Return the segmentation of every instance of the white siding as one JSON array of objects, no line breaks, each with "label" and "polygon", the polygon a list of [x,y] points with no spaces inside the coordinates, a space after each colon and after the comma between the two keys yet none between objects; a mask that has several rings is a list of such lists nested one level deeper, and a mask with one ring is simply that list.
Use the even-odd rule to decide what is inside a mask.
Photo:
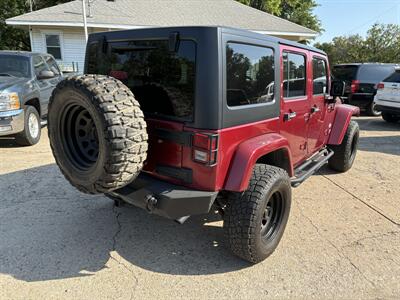
[{"label": "white siding", "polygon": [[[60,34],[61,43],[62,59],[59,63],[62,67],[66,69],[71,68],[72,64],[73,63],[77,64],[80,73],[82,73],[84,65],[86,43],[83,28],[52,27],[46,27],[32,26],[32,52],[41,52],[46,53],[47,51],[45,43],[44,34],[51,33]],[[108,29],[97,29],[96,27],[95,32],[106,31]],[[89,29],[89,33],[93,32],[95,31],[90,30]]]}]

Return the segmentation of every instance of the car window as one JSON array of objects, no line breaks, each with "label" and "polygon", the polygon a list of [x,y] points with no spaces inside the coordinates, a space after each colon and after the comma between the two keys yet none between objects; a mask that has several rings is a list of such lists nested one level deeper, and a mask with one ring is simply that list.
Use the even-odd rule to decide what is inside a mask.
[{"label": "car window", "polygon": [[50,70],[45,62],[41,56],[34,56],[33,59],[34,71],[36,76],[40,76],[38,75],[43,71],[50,71]]},{"label": "car window", "polygon": [[270,102],[274,100],[274,53],[273,49],[260,46],[256,46],[229,42],[226,47],[226,65],[227,87],[227,103],[229,107]]},{"label": "car window", "polygon": [[50,56],[47,55],[44,57],[47,64],[50,69],[54,74],[58,76],[61,75],[61,72],[56,61]]},{"label": "car window", "polygon": [[30,77],[30,62],[28,57],[26,57],[15,55],[0,55],[0,77]]},{"label": "car window", "polygon": [[389,76],[382,81],[386,82],[389,82],[400,83],[400,70],[397,70]]},{"label": "car window", "polygon": [[392,74],[395,70],[394,66],[380,65],[364,65],[360,67],[360,68],[357,79],[361,81],[361,82],[370,83],[377,83],[381,81],[385,78]]},{"label": "car window", "polygon": [[283,97],[288,98],[294,97],[305,96],[306,94],[306,68],[305,70],[306,63],[306,59],[304,55],[294,53],[284,52],[283,55],[283,73],[284,77],[283,86]]},{"label": "car window", "polygon": [[336,67],[335,65],[332,72],[335,79],[343,81],[351,81],[356,79],[357,72],[358,68],[358,66],[344,65],[337,65]]},{"label": "car window", "polygon": [[320,58],[313,58],[313,95],[325,94],[327,91],[327,65],[325,60]]}]

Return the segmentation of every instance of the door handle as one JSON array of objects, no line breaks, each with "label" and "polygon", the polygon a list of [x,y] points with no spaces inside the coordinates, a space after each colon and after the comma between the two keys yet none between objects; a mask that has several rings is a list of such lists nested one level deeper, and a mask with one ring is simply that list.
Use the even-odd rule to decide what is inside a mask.
[{"label": "door handle", "polygon": [[297,116],[297,113],[295,112],[291,112],[289,113],[285,113],[284,116],[284,121],[289,121]]},{"label": "door handle", "polygon": [[316,106],[315,106],[311,108],[311,114],[313,114],[318,112],[321,110]]}]

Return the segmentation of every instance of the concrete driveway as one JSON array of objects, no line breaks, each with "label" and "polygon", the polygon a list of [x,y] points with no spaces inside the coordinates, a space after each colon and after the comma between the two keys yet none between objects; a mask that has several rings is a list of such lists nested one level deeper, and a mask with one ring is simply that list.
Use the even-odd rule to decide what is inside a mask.
[{"label": "concrete driveway", "polygon": [[285,235],[276,252],[263,263],[253,266],[234,257],[223,247],[221,221],[217,215],[212,214],[191,218],[182,226],[132,207],[115,208],[110,200],[102,196],[89,196],[78,192],[67,183],[54,163],[45,130],[40,144],[33,147],[21,148],[6,140],[0,140],[0,299],[36,299],[67,298],[71,299],[150,298],[224,298],[228,299],[285,298],[387,298],[400,299],[400,124],[391,125],[378,118],[358,117],[361,130],[360,150],[353,169],[346,174],[335,174],[325,169],[294,190],[294,202]]}]

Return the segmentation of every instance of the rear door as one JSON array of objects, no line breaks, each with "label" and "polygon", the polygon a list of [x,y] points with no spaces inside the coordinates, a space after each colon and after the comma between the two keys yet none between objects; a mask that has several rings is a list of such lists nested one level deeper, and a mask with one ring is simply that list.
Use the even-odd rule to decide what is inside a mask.
[{"label": "rear door", "polygon": [[329,91],[329,79],[328,75],[329,73],[327,61],[325,57],[318,55],[313,55],[309,62],[310,66],[309,70],[312,70],[312,94],[310,106],[310,116],[308,132],[308,152],[313,153],[319,149],[324,143],[325,138],[324,131],[324,122],[327,111],[327,103],[325,98]]},{"label": "rear door", "polygon": [[307,88],[307,76],[310,76],[307,69],[308,55],[308,51],[288,46],[281,46],[281,53],[281,116],[282,120],[280,133],[288,139],[292,153],[293,161],[295,165],[300,163],[307,155],[307,146],[308,124],[310,116],[310,105],[309,92]]}]

